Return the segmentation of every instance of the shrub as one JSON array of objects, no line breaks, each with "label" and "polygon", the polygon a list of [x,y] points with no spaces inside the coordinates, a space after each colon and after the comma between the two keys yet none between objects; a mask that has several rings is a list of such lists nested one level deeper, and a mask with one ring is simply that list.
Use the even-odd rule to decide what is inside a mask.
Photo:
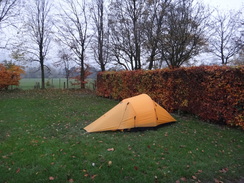
[{"label": "shrub", "polygon": [[244,129],[244,78],[244,66],[237,67],[217,66],[201,66],[199,67],[181,68],[172,70],[168,69],[149,71],[142,71],[144,70],[134,71],[108,72],[103,72],[98,74],[97,83],[97,94],[100,96],[108,97],[119,100],[142,93],[147,93],[154,100],[159,103],[170,112],[181,110],[182,111],[197,115],[203,119],[208,121],[233,125],[240,126]]},{"label": "shrub", "polygon": [[0,90],[3,89],[9,89],[7,88],[11,85],[19,85],[19,82],[21,78],[20,75],[24,73],[24,70],[19,66],[13,64],[9,64],[5,66],[6,65],[0,64]]}]

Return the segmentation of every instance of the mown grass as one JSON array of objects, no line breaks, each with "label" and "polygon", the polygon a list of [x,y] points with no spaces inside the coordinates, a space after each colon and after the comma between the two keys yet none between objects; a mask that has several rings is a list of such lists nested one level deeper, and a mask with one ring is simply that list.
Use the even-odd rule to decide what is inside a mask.
[{"label": "mown grass", "polygon": [[[40,78],[22,78],[20,81],[19,86],[10,86],[13,88],[18,88],[24,90],[29,90],[34,89],[37,87],[37,83],[39,83],[39,86],[40,88],[41,80]],[[45,78],[45,87],[50,89],[51,88],[60,89],[67,88],[67,80],[64,78]],[[87,79],[86,88],[93,90],[94,90],[94,80],[92,79]],[[74,79],[69,79],[69,88],[72,89],[79,89],[80,86],[76,85],[72,85],[72,83],[75,83]]]},{"label": "mown grass", "polygon": [[[37,85],[38,82],[40,87],[41,82],[41,79],[39,78],[22,78],[20,81],[20,83],[18,87],[19,88],[25,90],[27,90],[34,89]],[[46,78],[45,81],[45,85],[46,83],[45,87],[49,88],[53,88],[62,89],[64,86],[64,82],[66,82],[66,79],[64,78],[52,78],[50,79]]]},{"label": "mown grass", "polygon": [[219,181],[228,182],[238,182],[244,174],[244,148],[243,143],[244,135],[242,130],[205,123],[193,117],[174,115],[178,122],[154,128],[134,129],[127,131],[123,131],[95,133],[86,133],[83,128],[119,102],[102,98],[84,91],[50,90],[36,91],[24,91],[4,92],[0,93],[0,182],[16,183],[37,182],[112,182],[139,182],[215,182]]}]

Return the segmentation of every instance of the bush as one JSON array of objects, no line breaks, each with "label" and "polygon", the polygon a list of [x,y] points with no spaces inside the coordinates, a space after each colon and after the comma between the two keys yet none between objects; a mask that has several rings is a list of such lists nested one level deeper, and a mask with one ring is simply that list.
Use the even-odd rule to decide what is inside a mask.
[{"label": "bush", "polygon": [[12,64],[5,64],[7,65],[0,64],[0,90],[5,89],[9,89],[7,88],[11,85],[15,85],[18,86],[21,78],[21,74],[24,74],[24,69],[23,71],[22,67],[15,65],[11,63]]},{"label": "bush", "polygon": [[150,71],[145,71],[141,70],[137,71],[107,72],[99,73],[97,80],[97,93],[99,96],[108,97],[119,100],[139,94],[146,93],[170,112],[178,111],[178,110],[196,115],[205,120],[218,123],[223,123],[231,125],[240,126],[244,129],[244,115],[243,111],[244,107],[244,66],[237,67],[209,66],[201,66],[199,67],[182,68],[171,70],[167,69]]}]

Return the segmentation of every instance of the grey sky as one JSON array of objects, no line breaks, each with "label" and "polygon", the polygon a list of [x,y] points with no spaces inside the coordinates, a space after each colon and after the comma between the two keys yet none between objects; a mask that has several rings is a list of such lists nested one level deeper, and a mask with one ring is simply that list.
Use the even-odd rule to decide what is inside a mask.
[{"label": "grey sky", "polygon": [[214,7],[221,10],[240,10],[242,6],[243,9],[244,7],[244,1],[242,0],[199,0],[201,3],[201,1],[205,3],[203,4],[206,4],[211,5],[209,6]]},{"label": "grey sky", "polygon": [[[206,5],[208,5],[212,8],[214,8],[225,11],[232,10],[238,11],[239,10],[244,10],[244,0],[197,0],[195,1],[202,2]],[[5,50],[1,49],[0,50],[0,61],[1,61],[5,59],[9,59],[9,52]],[[1,35],[0,37],[2,38]],[[1,44],[0,46],[2,46]]]}]

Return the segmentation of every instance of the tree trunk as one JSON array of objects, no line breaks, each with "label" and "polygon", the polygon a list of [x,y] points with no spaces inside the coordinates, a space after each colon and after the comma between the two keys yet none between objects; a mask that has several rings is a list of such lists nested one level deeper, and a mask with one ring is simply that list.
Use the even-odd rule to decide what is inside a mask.
[{"label": "tree trunk", "polygon": [[67,89],[69,89],[69,78],[67,76],[66,80],[67,84]]},{"label": "tree trunk", "polygon": [[154,61],[156,60],[154,60],[156,53],[156,47],[154,47],[151,52],[149,63],[149,68],[147,69],[152,70]]},{"label": "tree trunk", "polygon": [[80,85],[81,89],[84,89],[85,87],[85,74],[84,59],[84,51],[83,49],[82,54],[80,60],[81,61],[81,65],[80,78]]},{"label": "tree trunk", "polygon": [[84,89],[85,87],[85,81],[84,74],[85,76],[84,72],[85,74],[84,67],[84,66],[81,67],[80,78],[80,85],[81,89]]},{"label": "tree trunk", "polygon": [[44,67],[44,63],[43,58],[40,62],[41,66],[41,89],[45,89],[45,78]]},{"label": "tree trunk", "polygon": [[105,71],[105,64],[101,64],[101,70],[102,72]]}]

